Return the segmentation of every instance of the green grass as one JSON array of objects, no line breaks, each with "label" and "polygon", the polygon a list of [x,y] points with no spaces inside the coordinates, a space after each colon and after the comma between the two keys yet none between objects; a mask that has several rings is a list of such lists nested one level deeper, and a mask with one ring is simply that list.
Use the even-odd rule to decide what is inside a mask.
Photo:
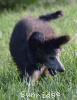
[{"label": "green grass", "polygon": [[[45,9],[42,7],[34,9],[35,10],[29,9],[25,10],[21,10],[18,12],[8,11],[10,12],[4,11],[0,15],[0,100],[76,100],[77,98],[77,5],[71,5],[69,6],[56,6]],[[25,81],[21,82],[21,81],[19,78],[19,74],[17,70],[16,66],[12,60],[10,55],[9,48],[9,42],[12,31],[16,22],[23,17],[29,15],[37,17],[41,14],[43,13],[52,12],[60,9],[64,11],[65,16],[59,20],[54,21],[50,22],[50,24],[58,35],[68,34],[71,36],[71,40],[68,44],[63,46],[61,57],[61,61],[62,61],[66,69],[67,70],[63,73],[58,73],[55,77],[47,76],[46,80],[40,79],[36,83],[35,85],[30,84],[30,87]]]}]

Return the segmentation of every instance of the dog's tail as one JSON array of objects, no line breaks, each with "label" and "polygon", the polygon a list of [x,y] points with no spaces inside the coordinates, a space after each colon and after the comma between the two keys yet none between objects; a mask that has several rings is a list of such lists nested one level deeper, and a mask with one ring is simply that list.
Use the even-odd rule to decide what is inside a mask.
[{"label": "dog's tail", "polygon": [[58,11],[44,15],[39,16],[39,19],[44,21],[48,21],[57,19],[62,17],[63,16],[63,12],[60,10]]}]

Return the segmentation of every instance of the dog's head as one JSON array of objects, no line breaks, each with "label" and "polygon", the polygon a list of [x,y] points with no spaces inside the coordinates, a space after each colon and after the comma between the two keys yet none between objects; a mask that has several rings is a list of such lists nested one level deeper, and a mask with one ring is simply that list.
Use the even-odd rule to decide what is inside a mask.
[{"label": "dog's head", "polygon": [[56,73],[57,72],[64,72],[65,70],[65,68],[61,62],[59,58],[61,50],[60,49],[61,45],[65,44],[66,43],[70,40],[70,37],[67,35],[59,37],[56,37],[52,39],[45,41],[44,42],[43,34],[41,33],[36,32],[31,36],[30,41],[30,46],[32,51],[34,55],[37,60],[37,62],[43,63],[48,69],[48,70],[50,73],[50,74],[54,76]]}]

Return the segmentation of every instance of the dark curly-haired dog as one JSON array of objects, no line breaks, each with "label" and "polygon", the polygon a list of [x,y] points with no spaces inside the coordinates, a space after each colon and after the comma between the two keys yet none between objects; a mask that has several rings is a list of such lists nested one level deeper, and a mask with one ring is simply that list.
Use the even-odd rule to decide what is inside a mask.
[{"label": "dark curly-haired dog", "polygon": [[48,70],[51,75],[53,76],[57,73],[55,72],[64,72],[65,68],[64,67],[60,61],[59,58],[60,50],[60,46],[66,43],[70,40],[70,37],[67,35],[57,37],[53,30],[47,22],[48,21],[56,19],[62,17],[63,15],[62,11],[56,11],[58,12],[51,13],[44,15],[39,16],[39,18],[30,17],[26,17],[22,19],[16,24],[11,37],[10,42],[10,51],[13,58],[13,59],[17,65],[19,70],[20,70],[21,76],[25,76],[27,72],[27,74],[31,77],[33,81],[36,81],[42,73],[46,70]]}]

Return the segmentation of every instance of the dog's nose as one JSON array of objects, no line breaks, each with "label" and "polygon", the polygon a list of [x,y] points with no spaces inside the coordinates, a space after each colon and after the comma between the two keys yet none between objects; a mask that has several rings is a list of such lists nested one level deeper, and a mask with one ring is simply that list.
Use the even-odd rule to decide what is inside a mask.
[{"label": "dog's nose", "polygon": [[65,70],[64,66],[63,68],[58,71],[60,72],[64,72]]}]

